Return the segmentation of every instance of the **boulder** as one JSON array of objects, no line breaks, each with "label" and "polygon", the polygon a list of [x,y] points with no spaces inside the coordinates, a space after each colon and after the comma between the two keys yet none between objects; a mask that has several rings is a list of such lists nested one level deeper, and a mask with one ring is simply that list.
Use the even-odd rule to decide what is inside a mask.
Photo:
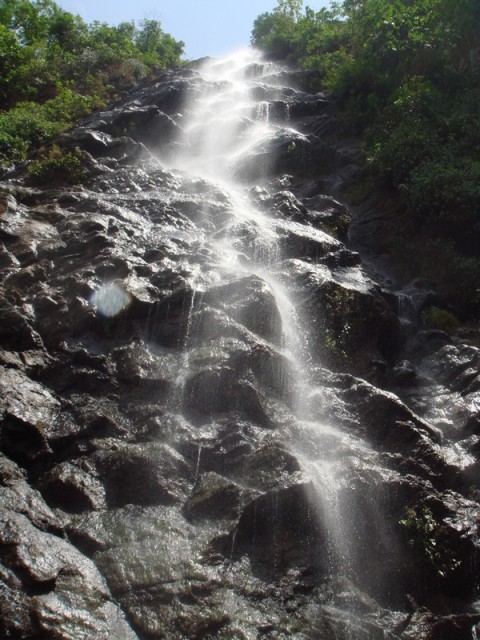
[{"label": "boulder", "polygon": [[234,483],[213,472],[208,472],[201,475],[196,482],[189,497],[184,506],[184,510],[187,517],[190,521],[225,519],[231,520],[238,518],[242,500],[242,491],[240,487]]},{"label": "boulder", "polygon": [[103,578],[93,563],[65,540],[35,527],[26,516],[13,510],[6,510],[0,523],[0,541],[3,550],[1,559],[5,569],[2,576],[6,581],[2,583],[1,628],[7,637],[38,637],[42,635],[65,640],[72,637],[79,638],[112,639],[122,637],[132,640],[137,638],[117,605],[113,603],[108,589]]},{"label": "boulder", "polygon": [[399,330],[398,319],[389,303],[382,293],[364,273],[361,268],[353,266],[334,266],[330,267],[325,264],[314,264],[304,260],[296,259],[283,263],[279,275],[295,293],[299,305],[310,326],[315,327],[309,339],[309,348],[333,369],[341,369],[366,376],[373,374],[373,360],[377,357],[385,357],[390,360],[394,358],[399,346]]},{"label": "boulder", "polygon": [[265,178],[285,173],[292,174],[296,176],[309,176],[328,173],[335,167],[337,160],[335,150],[329,145],[314,136],[309,137],[298,133],[291,129],[281,129],[276,132],[270,140],[261,143],[248,152],[238,164],[235,173],[236,179],[246,182],[258,181],[258,177]]},{"label": "boulder", "polygon": [[165,444],[146,443],[142,446],[136,445],[123,446],[116,450],[98,455],[97,467],[105,485],[107,503],[113,507],[122,506],[130,504],[139,505],[168,505],[177,503],[185,498],[191,478],[191,468],[179,453]]},{"label": "boulder", "polygon": [[321,553],[326,550],[321,529],[321,524],[317,519],[316,511],[313,506],[316,502],[315,489],[312,484],[299,482],[281,489],[273,489],[250,502],[243,510],[236,529],[231,535],[234,555],[248,554],[254,574],[260,575],[266,580],[268,576],[276,577],[286,572],[293,566],[316,569],[323,563],[327,564],[327,558]]}]

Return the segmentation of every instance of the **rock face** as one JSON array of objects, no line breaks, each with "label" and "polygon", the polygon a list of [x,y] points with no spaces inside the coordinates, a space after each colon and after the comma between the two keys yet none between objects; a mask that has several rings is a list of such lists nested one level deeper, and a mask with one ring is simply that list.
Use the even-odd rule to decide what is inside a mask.
[{"label": "rock face", "polygon": [[152,85],[134,89],[124,100],[62,135],[56,143],[87,152],[90,178],[82,186],[29,188],[20,172],[6,177],[0,207],[0,268],[3,285],[0,302],[0,502],[0,632],[1,638],[75,640],[183,639],[467,640],[480,633],[477,593],[480,460],[480,351],[473,345],[439,332],[418,330],[419,307],[435,293],[418,283],[409,299],[413,311],[406,319],[401,292],[366,268],[348,240],[349,211],[335,196],[355,171],[352,150],[334,144],[335,119],[329,96],[305,94],[294,82],[296,74],[251,56],[164,74]]}]

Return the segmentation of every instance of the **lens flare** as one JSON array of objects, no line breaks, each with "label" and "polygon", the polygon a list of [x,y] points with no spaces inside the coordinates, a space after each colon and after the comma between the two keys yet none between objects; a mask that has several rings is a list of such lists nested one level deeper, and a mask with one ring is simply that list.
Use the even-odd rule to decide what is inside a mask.
[{"label": "lens flare", "polygon": [[90,302],[97,308],[98,313],[106,317],[113,317],[126,308],[130,304],[131,298],[129,294],[121,287],[115,284],[107,284],[99,288],[93,295]]}]

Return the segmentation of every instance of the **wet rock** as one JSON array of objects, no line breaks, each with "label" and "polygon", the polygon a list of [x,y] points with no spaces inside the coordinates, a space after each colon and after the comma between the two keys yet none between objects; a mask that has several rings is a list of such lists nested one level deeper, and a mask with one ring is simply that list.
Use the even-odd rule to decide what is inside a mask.
[{"label": "wet rock", "polygon": [[4,303],[0,307],[0,338],[3,344],[8,344],[10,349],[20,351],[32,349],[36,349],[43,346],[42,339],[32,325],[31,320],[25,312],[22,313],[21,309],[16,308]]},{"label": "wet rock", "polygon": [[450,615],[442,617],[438,616],[427,610],[423,609],[415,612],[412,616],[407,627],[400,636],[402,640],[462,640],[469,637],[473,634],[477,619],[475,615]]},{"label": "wet rock", "polygon": [[261,337],[274,343],[279,343],[282,335],[282,322],[274,294],[266,282],[257,276],[249,276],[208,291],[202,298],[203,303],[212,304],[228,314],[233,319]]},{"label": "wet rock", "polygon": [[284,254],[286,257],[299,258],[310,258],[314,260],[318,260],[325,257],[327,254],[337,252],[340,248],[340,243],[333,238],[322,231],[313,228],[306,225],[292,222],[278,224],[284,247]]},{"label": "wet rock", "polygon": [[457,391],[465,395],[480,390],[480,349],[469,345],[455,346],[457,345],[444,345],[423,361],[423,371],[428,371],[429,374],[437,380],[444,383],[453,391]]},{"label": "wet rock", "polygon": [[97,117],[102,119],[95,128],[115,137],[128,136],[152,149],[158,148],[172,141],[181,132],[173,119],[164,113],[157,107],[153,105],[141,107],[132,105],[125,109],[114,110],[109,112],[99,113]]},{"label": "wet rock", "polygon": [[62,530],[62,522],[46,503],[39,492],[28,484],[26,474],[12,461],[0,453],[0,503],[4,513],[11,511],[26,516],[33,525],[40,530],[59,534]]},{"label": "wet rock", "polygon": [[77,524],[77,537],[83,530],[88,537],[96,536],[99,548],[94,557],[112,591],[120,601],[130,620],[141,636],[178,636],[178,617],[183,615],[185,603],[189,603],[188,609],[191,613],[192,625],[195,618],[210,619],[209,609],[201,608],[207,606],[204,598],[213,592],[214,586],[198,562],[202,542],[192,526],[173,509],[164,507],[147,507],[141,510],[136,507],[126,507],[108,512],[85,516]]},{"label": "wet rock", "polygon": [[[443,640],[469,636],[479,619],[468,604],[476,597],[478,546],[478,349],[442,332],[416,332],[421,305],[434,300],[431,285],[418,283],[402,292],[414,301],[415,316],[406,328],[396,315],[405,315],[393,283],[376,284],[375,264],[364,265],[351,247],[390,249],[397,212],[358,208],[351,211],[335,199],[357,170],[358,144],[341,138],[331,98],[284,85],[299,75],[266,63],[249,65],[244,77],[256,80],[247,96],[258,102],[234,117],[238,147],[270,117],[272,135],[239,158],[237,177],[256,185],[245,192],[183,171],[166,171],[147,149],[173,164],[177,148],[189,154],[195,141],[178,144],[182,128],[203,98],[230,91],[235,78],[205,79],[199,62],[194,68],[168,72],[131,90],[123,99],[60,137],[57,143],[89,152],[89,180],[82,187],[33,189],[23,186],[21,170],[8,174],[0,199],[0,264],[4,285],[0,295],[0,501],[2,509],[0,635],[7,637],[104,640],[134,637],[113,597],[141,638],[286,638]],[[426,609],[407,602],[409,593]]]},{"label": "wet rock", "polygon": [[236,172],[236,179],[248,182],[258,180],[259,175],[264,178],[285,173],[307,176],[322,173],[327,173],[335,167],[337,160],[335,150],[326,143],[315,137],[309,138],[291,130],[284,129],[278,131],[268,143],[262,143],[247,155],[243,161],[239,163]]},{"label": "wet rock", "polygon": [[[20,585],[13,579],[13,573],[5,579],[5,571],[2,566],[1,575],[2,581],[0,584],[0,615],[1,619],[0,626],[0,630],[4,635],[5,638],[29,638],[34,636],[36,630],[32,619],[29,598],[19,590]],[[11,581],[11,584],[6,583],[9,577]]]},{"label": "wet rock", "polygon": [[48,432],[55,419],[60,407],[59,401],[43,386],[30,380],[26,375],[13,369],[2,369],[0,371],[0,386],[3,398],[0,405],[0,409],[3,420],[1,431],[2,448],[6,453],[21,464],[28,463],[46,457],[52,452],[48,442]]},{"label": "wet rock", "polygon": [[[412,473],[422,478],[428,478],[438,489],[449,485],[458,489],[461,485],[461,466],[457,466],[441,448],[442,434],[439,430],[415,414],[393,394],[381,391],[364,382],[356,381],[347,390],[340,393],[340,397],[349,404],[359,418],[347,418],[346,427],[370,441],[379,450],[394,454],[390,462],[405,472]],[[346,419],[339,413],[341,421]]]},{"label": "wet rock", "polygon": [[154,85],[147,90],[134,91],[131,95],[132,100],[143,105],[155,105],[161,109],[166,113],[171,115],[177,113],[184,103],[186,98],[187,92],[193,88],[190,82],[187,78],[172,78],[168,81]]},{"label": "wet rock", "polygon": [[188,489],[191,476],[191,469],[182,456],[173,449],[164,444],[146,443],[141,446],[137,445],[123,446],[117,450],[100,456],[98,462],[100,473],[105,478],[106,494],[107,503],[111,506],[121,506],[129,504],[144,505],[173,504],[183,500]]},{"label": "wet rock", "polygon": [[283,483],[292,481],[292,478],[299,474],[301,467],[298,459],[283,446],[279,443],[269,442],[252,451],[249,455],[244,457],[240,464],[234,468],[234,473],[250,486],[265,490]]},{"label": "wet rock", "polygon": [[325,95],[320,93],[320,94],[311,95],[305,94],[302,96],[302,100],[297,99],[290,104],[289,112],[290,118],[303,118],[307,116],[317,116],[329,106],[330,102]]},{"label": "wet rock", "polygon": [[346,242],[351,219],[351,214],[347,207],[330,196],[319,194],[305,198],[301,200],[307,209],[307,218],[311,224],[317,225],[341,240]]},{"label": "wet rock", "polygon": [[174,347],[182,344],[188,330],[190,315],[194,293],[190,287],[183,286],[173,290],[156,302],[152,301],[145,301],[138,298],[134,299],[127,312],[127,317],[134,321],[143,320],[143,329],[148,340],[156,342],[163,346]]},{"label": "wet rock", "polygon": [[18,353],[10,351],[0,351],[0,364],[5,367],[10,367],[20,369],[23,367],[23,363],[22,359]]},{"label": "wet rock", "polygon": [[221,476],[213,472],[208,472],[200,476],[193,488],[192,492],[184,506],[184,510],[186,515],[189,520],[194,521],[205,519],[209,520],[224,519],[234,519],[238,517],[242,500],[242,489],[237,485],[227,480]]},{"label": "wet rock", "polygon": [[100,481],[73,464],[66,462],[58,465],[41,477],[38,483],[43,495],[49,504],[70,513],[76,513],[88,510],[102,508],[105,504],[105,490]]},{"label": "wet rock", "polygon": [[290,566],[301,566],[307,568],[317,567],[322,561],[321,553],[323,544],[321,530],[313,505],[316,502],[314,486],[306,483],[298,483],[286,488],[273,490],[264,494],[245,507],[240,518],[237,529],[233,534],[232,543],[235,554],[248,553],[254,575],[273,576],[286,572]]},{"label": "wet rock", "polygon": [[[165,400],[172,391],[175,374],[171,369],[171,358],[166,357],[152,345],[148,345],[142,342],[131,342],[130,344],[116,350],[113,357],[118,377],[123,383],[132,388],[137,388],[138,394],[144,397],[150,396],[154,397],[156,401]],[[112,424],[110,430],[112,436],[115,429],[119,435],[122,429],[117,425]]]},{"label": "wet rock", "polygon": [[109,599],[109,590],[94,564],[64,540],[35,528],[24,515],[9,513],[0,524],[0,538],[2,546],[2,560],[8,569],[12,569],[21,580],[23,592],[9,590],[5,595],[4,607],[8,612],[3,626],[10,631],[14,630],[13,616],[18,620],[29,620],[22,632],[28,632],[29,626],[37,636],[41,633],[45,635],[51,634],[60,640],[71,638],[116,638],[120,632],[132,640],[136,637],[127,624],[119,610]]},{"label": "wet rock", "polygon": [[68,148],[71,148],[79,146],[94,157],[102,158],[107,157],[111,157],[123,162],[128,162],[132,163],[136,160],[148,155],[148,151],[143,144],[135,142],[132,138],[125,136],[115,138],[106,133],[99,131],[90,130],[82,127],[78,127],[70,132],[64,133],[59,140],[59,143]]},{"label": "wet rock", "polygon": [[187,380],[185,387],[185,403],[193,417],[197,416],[201,419],[207,419],[220,412],[229,411],[243,415],[257,424],[266,428],[272,428],[272,422],[268,415],[263,403],[263,395],[251,382],[238,379],[238,375],[230,369],[218,368],[209,372],[205,371]]},{"label": "wet rock", "polygon": [[314,348],[319,356],[333,368],[339,368],[363,375],[369,375],[374,353],[392,358],[398,349],[398,320],[391,307],[372,282],[358,267],[330,268],[326,265],[310,263],[299,259],[283,263],[280,274],[294,290],[301,306],[315,330],[310,348]]},{"label": "wet rock", "polygon": [[416,371],[413,365],[409,361],[405,360],[400,362],[394,367],[389,372],[388,376],[390,384],[394,386],[401,386],[410,385],[414,382],[417,377]]}]

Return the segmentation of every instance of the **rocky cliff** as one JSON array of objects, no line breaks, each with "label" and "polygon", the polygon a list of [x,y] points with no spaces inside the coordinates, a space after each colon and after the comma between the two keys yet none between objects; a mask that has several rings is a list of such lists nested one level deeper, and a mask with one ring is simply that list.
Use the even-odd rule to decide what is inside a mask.
[{"label": "rocky cliff", "polygon": [[224,61],[210,61],[161,76],[155,83],[133,89],[122,101],[58,138],[59,148],[83,150],[89,177],[81,186],[67,187],[59,181],[33,188],[20,171],[7,176],[1,188],[0,219],[1,452],[0,457],[0,630],[2,638],[67,640],[174,639],[470,640],[480,633],[477,577],[480,461],[480,351],[465,339],[421,328],[420,314],[438,295],[426,282],[415,282],[400,290],[381,273],[373,251],[363,263],[363,246],[380,246],[379,235],[389,216],[378,210],[349,211],[339,196],[356,173],[357,147],[340,135],[330,97],[302,91],[302,74],[263,61],[252,53]]}]

